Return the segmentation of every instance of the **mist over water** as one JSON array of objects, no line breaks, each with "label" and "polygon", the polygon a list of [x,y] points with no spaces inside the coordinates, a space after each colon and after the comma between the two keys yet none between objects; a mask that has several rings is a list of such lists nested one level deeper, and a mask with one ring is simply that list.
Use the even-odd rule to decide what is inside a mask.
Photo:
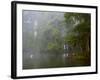
[{"label": "mist over water", "polygon": [[[22,37],[23,53],[23,69],[29,69],[42,68],[46,68],[63,67],[68,67],[78,65],[76,64],[72,64],[72,60],[68,58],[66,58],[70,55],[66,53],[72,53],[71,50],[72,49],[68,46],[66,46],[63,39],[65,35],[67,35],[68,28],[67,30],[66,27],[67,26],[71,26],[71,24],[65,24],[64,21],[65,21],[64,14],[63,12],[49,12],[37,11],[33,11],[23,10],[22,17],[22,31],[23,39]],[[67,52],[65,52],[65,49],[67,49]]]}]

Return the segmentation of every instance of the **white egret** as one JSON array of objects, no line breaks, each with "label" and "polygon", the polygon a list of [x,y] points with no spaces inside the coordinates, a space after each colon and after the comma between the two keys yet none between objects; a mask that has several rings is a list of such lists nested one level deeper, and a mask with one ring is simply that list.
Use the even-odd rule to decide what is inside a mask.
[{"label": "white egret", "polygon": [[34,55],[32,53],[30,56],[31,60],[32,59]]}]

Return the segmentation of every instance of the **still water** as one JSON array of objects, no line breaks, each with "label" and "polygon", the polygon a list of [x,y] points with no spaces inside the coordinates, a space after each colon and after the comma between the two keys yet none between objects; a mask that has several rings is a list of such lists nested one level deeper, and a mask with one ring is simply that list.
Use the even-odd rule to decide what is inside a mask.
[{"label": "still water", "polygon": [[34,53],[36,54],[31,54],[26,58],[23,59],[23,69],[29,69],[44,68],[51,68],[64,67],[68,67],[83,66],[87,66],[86,61],[84,64],[84,61],[80,60],[78,60],[74,61],[76,60],[71,58],[73,57],[69,57],[69,55],[64,53],[62,54],[58,54],[54,53],[56,54],[52,53],[54,54],[46,53]]}]

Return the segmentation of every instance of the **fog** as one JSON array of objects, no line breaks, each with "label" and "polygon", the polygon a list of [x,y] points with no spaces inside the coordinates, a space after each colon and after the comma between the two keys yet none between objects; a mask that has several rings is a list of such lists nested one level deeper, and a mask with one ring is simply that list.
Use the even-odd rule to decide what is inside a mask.
[{"label": "fog", "polygon": [[[50,35],[52,38],[52,35],[48,34],[51,32],[49,31],[46,34],[45,31],[48,30],[50,30],[52,28],[58,28],[62,36],[60,37],[63,37],[65,33],[63,32],[66,32],[64,28],[65,28],[65,25],[64,24],[60,24],[64,22],[64,13],[58,12],[60,13],[56,12],[49,12],[33,11],[23,11],[23,26],[22,30],[23,28],[23,34],[22,32],[23,36],[23,68],[38,68],[51,66],[51,67],[56,65],[51,64],[53,61],[52,62],[53,57],[56,61],[55,57],[56,59],[57,57],[57,55],[58,55],[58,59],[57,59],[58,61],[61,60],[61,59],[63,55],[61,53],[59,56],[58,54],[46,53],[48,52],[46,51],[45,51],[47,43],[49,43],[50,39]],[[44,42],[45,39],[48,42]],[[48,38],[46,37],[49,36]],[[48,64],[49,62],[50,64]],[[51,60],[51,63],[50,62]]]},{"label": "fog", "polygon": [[[72,53],[71,46],[70,46],[66,44],[65,46],[64,37],[67,36],[68,32],[70,29],[75,27],[69,27],[75,25],[79,24],[78,23],[77,21],[75,24],[66,24],[65,21],[64,14],[66,13],[60,12],[49,12],[37,11],[33,11],[23,10],[22,17],[22,37],[23,57],[23,69],[29,69],[42,68],[46,68],[63,67],[70,66],[74,65],[69,61],[71,60],[66,58],[70,55],[64,53]],[[66,48],[67,52],[65,50]]]}]

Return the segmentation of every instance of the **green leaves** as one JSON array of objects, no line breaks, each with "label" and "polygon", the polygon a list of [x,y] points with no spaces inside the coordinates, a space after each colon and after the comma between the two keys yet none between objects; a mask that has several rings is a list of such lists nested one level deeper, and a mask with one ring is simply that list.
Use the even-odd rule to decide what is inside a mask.
[{"label": "green leaves", "polygon": [[[91,30],[90,25],[91,27],[90,23],[91,25],[91,15],[86,13],[65,13],[64,18],[65,16],[65,22],[68,24],[72,24],[72,26],[70,26],[70,30],[66,33],[68,33],[68,35],[66,35],[65,39],[65,43],[67,43],[73,46],[79,45],[80,43],[80,47],[84,50],[82,51],[86,51],[86,47],[91,45],[89,45],[90,38],[90,34]],[[68,29],[67,26],[66,29]]]},{"label": "green leaves", "polygon": [[69,45],[76,46],[74,45],[78,44],[79,39],[78,38],[75,34],[69,34],[69,35],[64,38],[66,39],[64,39],[66,44],[71,44]]},{"label": "green leaves", "polygon": [[51,43],[53,42],[49,43],[48,44],[48,50],[55,50],[55,51],[59,50],[59,44],[55,43]]}]

